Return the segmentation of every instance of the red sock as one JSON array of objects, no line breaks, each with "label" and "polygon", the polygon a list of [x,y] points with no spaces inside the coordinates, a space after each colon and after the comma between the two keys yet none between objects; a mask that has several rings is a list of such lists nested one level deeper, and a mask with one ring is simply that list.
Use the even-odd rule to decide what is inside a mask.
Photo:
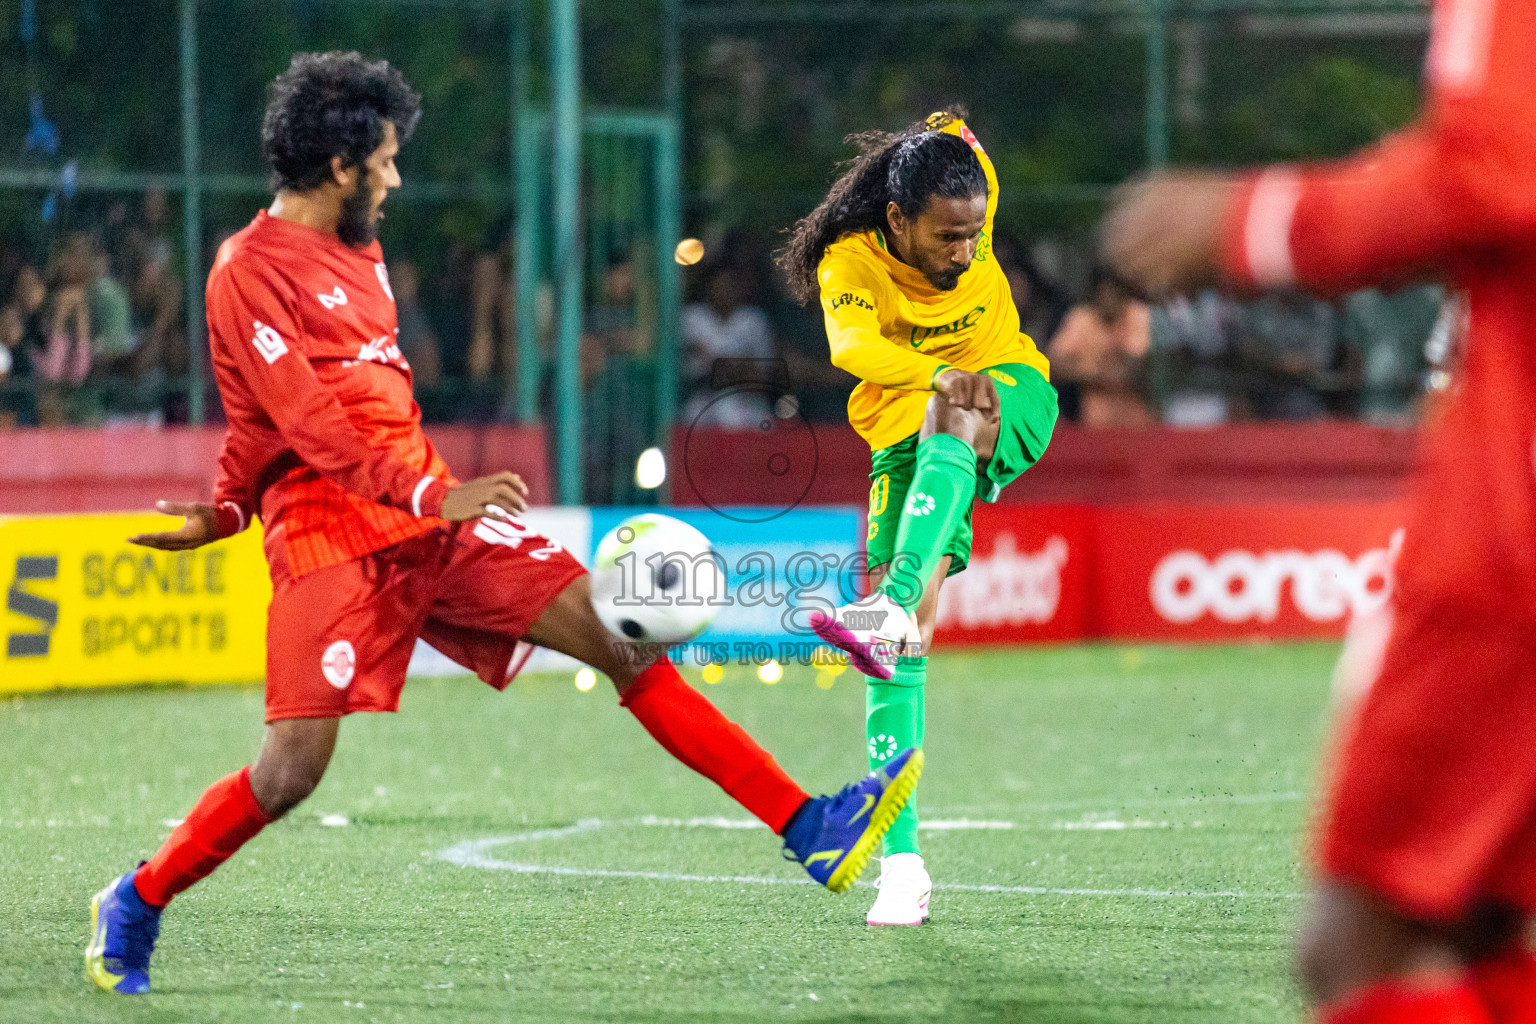
[{"label": "red sock", "polygon": [[1497,1024],[1536,1024],[1536,959],[1526,948],[1514,947],[1473,965],[1473,981]]},{"label": "red sock", "polygon": [[688,685],[665,657],[642,672],[620,701],[661,745],[683,763],[713,781],[777,833],[781,833],[791,816],[809,797],[743,729],[725,717],[708,699]]},{"label": "red sock", "polygon": [[1494,1024],[1495,1019],[1489,1012],[1469,974],[1453,984],[1430,989],[1418,988],[1400,978],[1391,979],[1358,990],[1318,1010],[1316,1017],[1317,1024]]},{"label": "red sock", "polygon": [[158,906],[165,906],[172,897],[208,875],[270,822],[255,798],[249,780],[250,768],[246,767],[217,781],[206,790],[192,810],[151,859],[140,868],[134,878],[135,887],[146,902]]}]

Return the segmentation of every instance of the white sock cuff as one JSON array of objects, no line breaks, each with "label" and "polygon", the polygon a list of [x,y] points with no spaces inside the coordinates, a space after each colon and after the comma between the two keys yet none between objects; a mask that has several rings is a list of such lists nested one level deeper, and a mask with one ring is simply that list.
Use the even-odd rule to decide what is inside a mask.
[{"label": "white sock cuff", "polygon": [[881,858],[882,864],[890,863],[894,866],[911,866],[919,868],[924,866],[923,858],[919,853],[904,852],[887,855]]}]

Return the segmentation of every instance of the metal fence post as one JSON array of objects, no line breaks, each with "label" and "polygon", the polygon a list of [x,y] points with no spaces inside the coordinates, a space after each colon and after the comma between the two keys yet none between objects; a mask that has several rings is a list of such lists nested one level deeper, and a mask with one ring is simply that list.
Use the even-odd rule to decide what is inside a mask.
[{"label": "metal fence post", "polygon": [[1154,0],[1149,18],[1146,39],[1147,90],[1146,95],[1146,155],[1149,168],[1156,169],[1167,165],[1169,153],[1168,42],[1168,15],[1165,0]]},{"label": "metal fence post", "polygon": [[583,494],[583,439],[581,429],[581,388],[579,354],[584,310],[583,268],[580,231],[581,159],[581,101],[579,0],[552,0],[550,11],[552,85],[550,129],[552,154],[555,273],[559,316],[558,345],[556,370],[558,491],[561,504],[579,505]]},{"label": "metal fence post", "polygon": [[189,418],[193,426],[205,423],[205,410],[203,340],[205,322],[202,266],[201,181],[200,174],[197,23],[197,0],[180,0],[181,115],[184,191],[185,304],[188,358]]},{"label": "metal fence post", "polygon": [[662,76],[663,106],[666,112],[680,123],[683,112],[682,39],[681,0],[662,0]]},{"label": "metal fence post", "polygon": [[678,405],[678,363],[681,292],[681,273],[672,253],[681,233],[680,154],[679,126],[675,119],[667,117],[656,136],[655,191],[658,275],[657,342],[655,358],[655,443],[665,452],[670,452],[670,436]]},{"label": "metal fence post", "polygon": [[659,263],[658,284],[658,330],[654,377],[656,404],[655,420],[656,444],[668,456],[668,475],[659,496],[663,502],[671,502],[672,476],[680,467],[672,464],[671,433],[677,411],[678,395],[678,360],[682,280],[671,250],[680,239],[682,228],[681,134],[685,111],[683,52],[683,0],[662,0],[663,107],[668,123],[656,139],[657,245]]},{"label": "metal fence post", "polygon": [[512,413],[519,423],[530,423],[539,419],[538,396],[542,368],[537,335],[536,301],[539,273],[539,157],[540,137],[537,121],[530,113],[530,47],[529,0],[511,0],[510,15],[511,93],[511,199],[514,204],[514,230],[512,280],[515,342],[517,354],[515,392],[509,389],[503,398],[503,414]]}]

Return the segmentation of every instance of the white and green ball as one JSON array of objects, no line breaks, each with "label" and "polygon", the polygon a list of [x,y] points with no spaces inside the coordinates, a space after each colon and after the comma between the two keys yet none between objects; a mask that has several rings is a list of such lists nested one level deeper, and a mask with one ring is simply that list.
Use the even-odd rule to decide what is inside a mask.
[{"label": "white and green ball", "polygon": [[592,604],[601,622],[615,636],[632,642],[671,645],[687,642],[705,631],[713,623],[726,592],[724,565],[704,533],[680,520],[656,513],[646,513],[626,519],[600,539],[592,566]]}]

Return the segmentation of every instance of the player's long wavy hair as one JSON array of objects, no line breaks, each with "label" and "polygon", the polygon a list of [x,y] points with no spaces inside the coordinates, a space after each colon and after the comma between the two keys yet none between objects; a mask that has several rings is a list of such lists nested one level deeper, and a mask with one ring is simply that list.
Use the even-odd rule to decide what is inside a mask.
[{"label": "player's long wavy hair", "polygon": [[893,201],[908,218],[920,214],[932,198],[967,198],[988,193],[985,172],[971,147],[962,138],[937,130],[967,115],[963,107],[953,106],[894,133],[871,131],[850,135],[846,141],[858,147],[860,155],[841,165],[842,173],[821,203],[789,231],[789,240],[775,256],[793,297],[803,305],[815,300],[818,293],[817,268],[827,248],[845,234],[887,227],[886,205]]},{"label": "player's long wavy hair", "polygon": [[421,99],[387,61],[368,61],[356,52],[326,52],[295,54],[288,68],[271,83],[262,129],[262,147],[270,166],[272,189],[310,190],[330,179],[332,156],[341,155],[349,166],[361,166],[384,139],[384,121],[394,122],[400,145],[408,140],[420,116]]}]

